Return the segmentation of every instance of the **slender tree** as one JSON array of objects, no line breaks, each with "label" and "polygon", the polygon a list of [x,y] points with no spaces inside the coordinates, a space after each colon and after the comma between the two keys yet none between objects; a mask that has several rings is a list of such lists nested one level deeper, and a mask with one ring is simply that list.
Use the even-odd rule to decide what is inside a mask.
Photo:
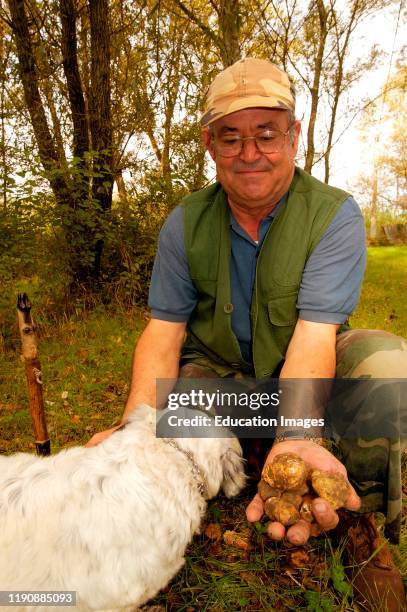
[{"label": "slender tree", "polygon": [[[40,159],[60,210],[63,230],[69,254],[69,263],[74,280],[83,283],[93,282],[99,277],[101,269],[101,257],[104,241],[104,214],[111,208],[112,194],[112,132],[110,112],[110,97],[109,8],[106,0],[91,0],[89,7],[90,38],[91,44],[91,77],[89,110],[85,104],[85,95],[79,69],[76,25],[77,13],[71,0],[60,0],[59,11],[61,26],[60,48],[68,98],[68,106],[73,126],[72,149],[73,155],[72,166],[68,169],[65,157],[65,148],[51,84],[44,76],[44,67],[38,59],[38,47],[23,0],[8,0],[10,19],[18,60],[18,68],[24,94],[24,98],[38,149]],[[50,127],[48,113],[53,121]],[[44,107],[44,98],[48,104]]]}]

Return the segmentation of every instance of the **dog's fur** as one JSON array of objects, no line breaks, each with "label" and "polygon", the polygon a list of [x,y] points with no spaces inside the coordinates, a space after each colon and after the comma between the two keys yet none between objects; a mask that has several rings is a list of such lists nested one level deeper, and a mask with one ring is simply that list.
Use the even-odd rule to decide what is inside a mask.
[{"label": "dog's fur", "polygon": [[[185,548],[197,531],[207,503],[200,494],[188,460],[182,453],[155,436],[155,411],[146,405],[134,410],[127,426],[93,448],[74,447],[46,459],[23,453],[0,458],[0,590],[72,590],[77,592],[77,610],[129,610],[141,605],[163,588],[183,565]],[[239,493],[245,483],[240,445],[235,438],[200,438],[196,439],[177,439],[177,444],[191,453],[205,476],[209,497],[215,496],[221,487],[229,498]]]}]

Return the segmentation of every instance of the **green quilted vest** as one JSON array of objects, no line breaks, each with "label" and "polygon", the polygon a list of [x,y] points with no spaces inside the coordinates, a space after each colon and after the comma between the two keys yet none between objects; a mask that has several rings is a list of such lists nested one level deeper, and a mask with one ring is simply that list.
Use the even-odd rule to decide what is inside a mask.
[{"label": "green quilted vest", "polygon": [[[284,357],[298,317],[296,305],[303,270],[310,255],[321,238],[341,205],[350,196],[346,192],[323,184],[297,167],[287,199],[268,231],[258,257],[252,298],[251,313],[254,372],[256,378],[270,376]],[[205,363],[206,358],[217,367],[219,376],[239,370],[253,374],[253,368],[243,360],[238,341],[231,327],[231,314],[232,310],[229,266],[231,249],[230,228],[230,215],[226,194],[219,183],[186,197],[183,201],[185,244],[191,277],[198,291],[198,303],[188,322],[186,339],[182,351],[182,359]]]}]

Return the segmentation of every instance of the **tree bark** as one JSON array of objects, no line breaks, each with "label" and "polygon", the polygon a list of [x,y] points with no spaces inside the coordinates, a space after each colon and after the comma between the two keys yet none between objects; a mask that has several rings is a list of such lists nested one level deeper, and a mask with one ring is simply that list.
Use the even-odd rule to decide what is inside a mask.
[{"label": "tree bark", "polygon": [[335,31],[336,41],[337,63],[334,85],[334,97],[331,114],[327,144],[324,159],[324,163],[325,173],[324,182],[328,184],[330,173],[330,158],[337,113],[341,91],[343,85],[344,69],[344,61],[346,57],[348,49],[350,37],[353,30],[359,6],[357,0],[354,4],[350,20],[347,24],[346,29],[345,39],[341,48],[340,43],[340,33],[338,30],[337,21]]},{"label": "tree bark", "polygon": [[377,160],[375,160],[374,164],[372,184],[372,195],[370,213],[370,228],[369,237],[373,245],[377,239],[377,210],[378,188],[378,171]]},{"label": "tree bark", "polygon": [[181,78],[180,71],[180,61],[184,40],[184,35],[185,31],[176,20],[172,17],[173,43],[171,51],[170,64],[168,67],[168,75],[166,93],[166,101],[163,145],[160,163],[162,176],[167,186],[170,198],[172,194],[172,181],[170,157],[171,152],[172,132],[172,128],[175,106],[177,101]]},{"label": "tree bark", "polygon": [[127,194],[126,185],[123,177],[123,173],[121,168],[117,168],[119,169],[116,169],[115,179],[119,196],[120,200],[124,200],[127,198]]},{"label": "tree bark", "polygon": [[85,152],[89,151],[89,136],[88,119],[85,105],[85,101],[78,63],[77,50],[76,17],[76,10],[72,0],[60,0],[59,8],[62,31],[61,44],[63,60],[64,73],[66,78],[73,125],[73,152],[75,157],[83,163],[83,156]]},{"label": "tree bark", "polygon": [[[4,23],[0,20],[0,91],[0,112],[1,130],[0,139],[1,155],[2,177],[2,190],[3,208],[5,212],[7,208],[8,193],[7,192],[8,168],[6,150],[6,114],[5,110],[6,104],[6,90],[5,86],[6,78],[6,68],[8,57],[8,53],[6,50],[5,38],[6,38]],[[3,9],[2,0],[0,0],[0,9]]]},{"label": "tree bark", "polygon": [[220,0],[218,17],[219,21],[219,27],[220,37],[222,41],[221,51],[222,61],[225,68],[231,65],[240,59],[241,55],[240,44],[240,25],[239,0]]},{"label": "tree bark", "polygon": [[319,28],[319,41],[315,60],[313,82],[310,88],[311,98],[311,110],[307,133],[307,149],[304,170],[311,173],[314,161],[315,149],[315,140],[314,136],[319,100],[320,84],[325,46],[327,35],[327,18],[328,14],[324,4],[323,0],[316,0],[316,4],[318,12]]},{"label": "tree bark", "polygon": [[[110,31],[109,8],[108,0],[89,0],[89,10],[91,41],[91,67],[90,114],[90,126],[93,160],[92,203],[98,203],[99,215],[97,219],[96,234],[104,234],[100,231],[104,214],[111,208],[112,200],[113,177],[112,164],[113,158],[111,108],[110,64]],[[96,242],[94,266],[94,276],[98,278],[101,268],[101,259],[104,243],[103,238],[98,238]]]},{"label": "tree bark", "polygon": [[24,6],[24,0],[7,0],[10,12],[13,32],[17,49],[18,60],[18,68],[23,87],[26,105],[29,112],[42,164],[49,178],[50,184],[58,203],[67,204],[72,207],[74,206],[60,163],[53,138],[48,125],[38,86],[38,77],[28,24]]}]

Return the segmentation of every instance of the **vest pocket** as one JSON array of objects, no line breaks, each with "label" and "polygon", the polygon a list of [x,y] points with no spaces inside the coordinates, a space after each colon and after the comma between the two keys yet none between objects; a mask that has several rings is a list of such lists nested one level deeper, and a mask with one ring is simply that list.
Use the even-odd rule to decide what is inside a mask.
[{"label": "vest pocket", "polygon": [[298,288],[288,291],[285,290],[284,294],[279,293],[279,295],[274,297],[268,301],[268,313],[270,321],[272,324],[279,327],[292,325],[298,320],[298,312],[296,305],[298,293]]}]

